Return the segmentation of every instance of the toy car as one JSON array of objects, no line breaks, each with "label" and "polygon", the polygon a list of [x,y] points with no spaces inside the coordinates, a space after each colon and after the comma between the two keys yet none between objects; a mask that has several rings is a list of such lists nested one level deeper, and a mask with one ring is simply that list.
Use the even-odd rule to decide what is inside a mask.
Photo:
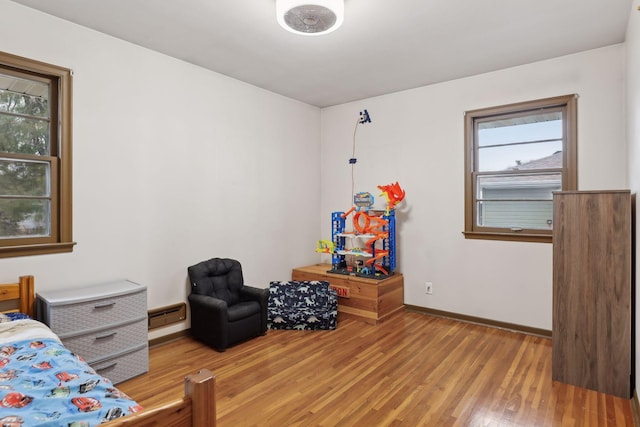
[{"label": "toy car", "polygon": [[70,387],[66,386],[64,387],[58,387],[51,389],[50,393],[46,397],[61,398],[68,397],[70,394]]},{"label": "toy car", "polygon": [[0,426],[7,427],[22,427],[24,422],[21,416],[6,416],[6,417],[0,418]]},{"label": "toy car", "polygon": [[84,412],[89,412],[97,410],[101,408],[102,406],[99,400],[89,397],[76,397],[71,399],[71,402],[77,407],[79,411]]},{"label": "toy car", "polygon": [[22,408],[26,406],[33,401],[33,397],[25,395],[21,393],[17,392],[11,392],[4,396],[4,398],[0,402],[0,406],[5,407],[18,408]]},{"label": "toy car", "polygon": [[59,372],[55,375],[60,381],[64,382],[68,382],[79,377],[75,374],[71,374],[65,371],[61,371],[63,372]]},{"label": "toy car", "polygon": [[94,389],[99,382],[99,380],[89,380],[79,386],[79,392],[81,393],[85,393],[90,391]]},{"label": "toy car", "polygon": [[124,416],[122,409],[118,407],[115,407],[108,410],[104,418],[104,422],[108,421]]}]

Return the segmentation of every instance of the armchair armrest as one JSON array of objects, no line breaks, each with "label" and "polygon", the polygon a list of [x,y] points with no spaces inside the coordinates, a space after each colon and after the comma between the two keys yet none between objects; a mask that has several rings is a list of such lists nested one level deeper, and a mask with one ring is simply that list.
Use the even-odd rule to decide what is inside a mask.
[{"label": "armchair armrest", "polygon": [[205,295],[192,294],[187,297],[191,308],[191,328],[193,335],[213,346],[219,351],[224,351],[228,344],[228,334],[227,330],[228,318],[227,301]]},{"label": "armchair armrest", "polygon": [[251,300],[256,301],[260,304],[261,310],[261,323],[260,328],[262,336],[266,333],[268,327],[267,320],[268,305],[269,293],[269,289],[265,289],[244,285],[240,290],[240,296],[242,300]]},{"label": "armchair armrest", "polygon": [[269,294],[269,290],[245,285],[240,289],[241,300],[253,300],[258,301],[261,305],[266,307],[268,300]]},{"label": "armchair armrest", "polygon": [[213,324],[222,326],[227,324],[228,315],[227,314],[227,304],[224,300],[205,295],[191,294],[188,297],[191,309],[191,317],[196,321],[191,323],[193,328],[195,322],[198,326],[209,327],[205,325]]}]

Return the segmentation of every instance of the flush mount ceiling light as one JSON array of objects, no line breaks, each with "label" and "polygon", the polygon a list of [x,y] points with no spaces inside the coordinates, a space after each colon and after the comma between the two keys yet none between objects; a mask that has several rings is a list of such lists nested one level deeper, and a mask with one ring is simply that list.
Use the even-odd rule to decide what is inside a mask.
[{"label": "flush mount ceiling light", "polygon": [[342,25],[344,17],[344,0],[276,0],[276,10],[278,23],[287,30],[294,33],[304,35],[317,35],[326,34],[333,31]]}]

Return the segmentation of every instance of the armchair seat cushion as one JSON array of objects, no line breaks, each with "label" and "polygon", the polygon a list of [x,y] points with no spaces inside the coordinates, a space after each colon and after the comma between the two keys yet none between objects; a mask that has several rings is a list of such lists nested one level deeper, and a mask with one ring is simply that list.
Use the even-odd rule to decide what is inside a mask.
[{"label": "armchair seat cushion", "polygon": [[227,308],[228,321],[232,322],[249,317],[255,314],[259,314],[261,311],[261,307],[258,301],[246,301],[244,302],[240,302],[234,305]]},{"label": "armchair seat cushion", "polygon": [[335,329],[337,325],[337,292],[329,287],[329,283],[325,281],[275,281],[270,283],[267,322],[270,329],[327,330]]}]

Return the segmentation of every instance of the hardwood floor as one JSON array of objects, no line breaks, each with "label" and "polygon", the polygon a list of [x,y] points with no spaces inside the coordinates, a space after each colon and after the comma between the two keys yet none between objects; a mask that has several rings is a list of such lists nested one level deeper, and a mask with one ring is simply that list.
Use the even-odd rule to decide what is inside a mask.
[{"label": "hardwood floor", "polygon": [[216,376],[218,427],[245,426],[590,426],[633,426],[631,401],[551,381],[551,343],[549,339],[409,312],[400,312],[385,322],[376,326],[349,319],[340,320],[335,331],[289,331],[269,330],[267,334],[219,353],[189,338],[184,338],[150,349],[150,373],[119,384],[120,389],[148,407],[183,395],[183,376],[208,367]]}]

